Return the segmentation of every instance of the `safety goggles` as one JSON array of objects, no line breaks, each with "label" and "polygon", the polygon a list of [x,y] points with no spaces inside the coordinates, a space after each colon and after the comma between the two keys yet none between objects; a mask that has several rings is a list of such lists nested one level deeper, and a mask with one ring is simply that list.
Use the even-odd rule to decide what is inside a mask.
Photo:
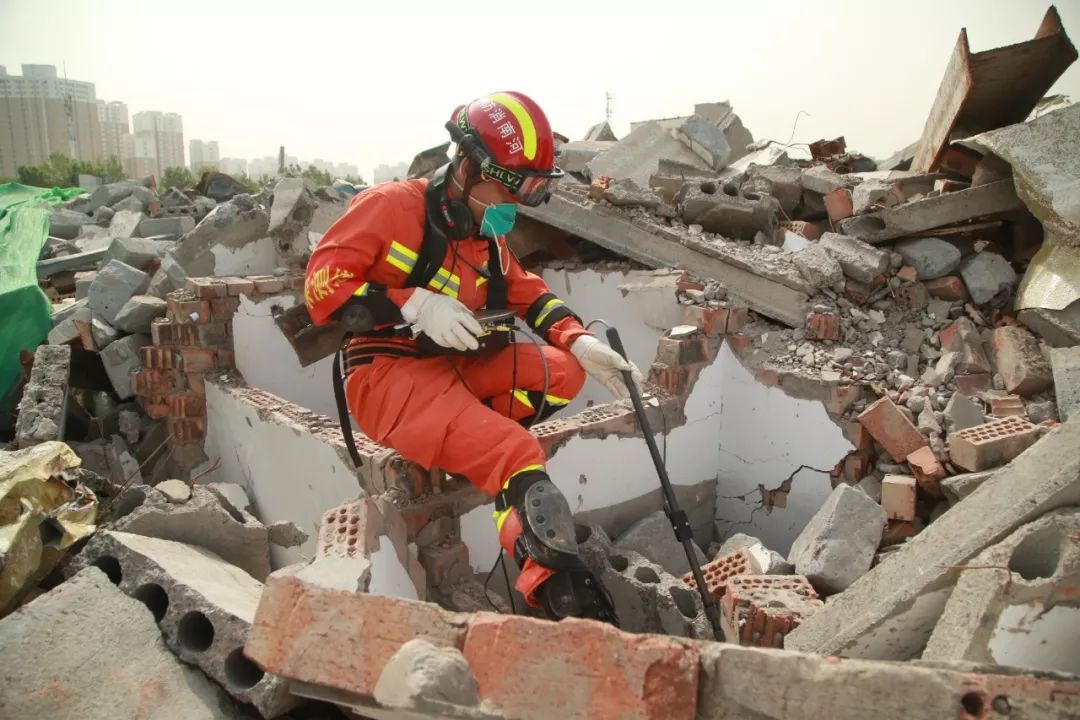
[{"label": "safety goggles", "polygon": [[518,170],[510,169],[495,163],[489,157],[480,167],[480,175],[482,180],[492,180],[500,183],[512,194],[517,202],[526,206],[535,207],[547,201],[559,179],[565,174],[560,168],[555,167],[547,171],[541,171],[528,169]]}]

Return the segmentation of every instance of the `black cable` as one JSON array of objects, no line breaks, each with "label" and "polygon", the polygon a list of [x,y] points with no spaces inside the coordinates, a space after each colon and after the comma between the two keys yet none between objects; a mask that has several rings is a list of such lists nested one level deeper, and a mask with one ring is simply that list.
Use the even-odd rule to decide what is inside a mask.
[{"label": "black cable", "polygon": [[495,612],[501,614],[501,610],[498,607],[491,599],[489,592],[489,585],[496,566],[501,564],[507,591],[507,598],[511,607],[512,614],[516,615],[516,604],[513,597],[513,588],[511,587],[508,573],[506,569],[505,558],[505,553],[500,546],[500,552],[495,562],[487,574],[483,586],[485,598],[491,606]]},{"label": "black cable", "polygon": [[508,572],[506,568],[505,553],[501,548],[500,550],[499,559],[502,569],[507,590],[507,597],[511,606],[512,614],[516,615],[516,605],[513,596],[513,589],[510,584]]}]

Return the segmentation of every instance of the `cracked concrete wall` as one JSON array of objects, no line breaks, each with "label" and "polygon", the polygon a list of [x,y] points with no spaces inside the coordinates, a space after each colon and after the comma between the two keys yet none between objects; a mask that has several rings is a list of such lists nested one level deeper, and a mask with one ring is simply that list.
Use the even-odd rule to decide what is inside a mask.
[{"label": "cracked concrete wall", "polygon": [[199,481],[204,482],[232,482],[244,487],[252,501],[255,515],[267,524],[283,520],[292,520],[310,535],[303,545],[293,548],[271,547],[271,555],[273,567],[281,567],[313,556],[322,516],[325,511],[357,495],[360,490],[360,482],[352,469],[330,444],[270,408],[262,407],[244,399],[242,390],[231,392],[214,381],[206,381],[207,430],[204,450],[210,462],[219,462],[218,467]]},{"label": "cracked concrete wall", "polygon": [[[718,540],[740,531],[758,538],[769,548],[786,555],[795,539],[832,491],[832,484],[828,475],[805,469],[796,474],[783,498],[773,495],[774,500],[786,503],[786,507],[763,508],[762,492],[779,489],[784,480],[802,464],[830,471],[853,447],[819,402],[792,398],[779,389],[760,384],[724,343],[716,363],[698,380],[701,398],[716,397],[718,473],[716,516]],[[693,407],[699,395],[696,387],[685,411],[688,418],[700,417],[704,412]]]}]

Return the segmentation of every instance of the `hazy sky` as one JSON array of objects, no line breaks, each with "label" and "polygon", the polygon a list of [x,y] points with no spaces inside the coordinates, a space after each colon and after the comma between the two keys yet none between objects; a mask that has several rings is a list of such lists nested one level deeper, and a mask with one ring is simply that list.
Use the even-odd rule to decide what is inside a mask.
[{"label": "hazy sky", "polygon": [[[605,115],[605,91],[613,93],[613,129],[622,137],[631,121],[688,114],[695,103],[729,99],[753,135],[787,142],[798,110],[805,110],[794,139],[803,142],[844,134],[849,147],[880,158],[918,138],[960,28],[967,26],[973,52],[1032,39],[1049,3],[1032,0],[908,0],[884,3],[861,0],[777,0],[681,2],[450,2],[335,0],[291,2],[225,0],[172,3],[148,0],[0,0],[0,64],[16,75],[22,63],[64,65],[70,78],[95,82],[98,98],[127,102],[131,114],[144,110],[174,111],[183,115],[185,139],[219,140],[222,156],[248,158],[275,154],[283,143],[290,155],[356,163],[369,181],[374,165],[409,160],[416,151],[447,140],[443,125],[456,105],[495,90],[516,89],[533,96],[545,108],[556,130],[576,140]],[[1058,2],[1066,29],[1080,42],[1080,0]],[[1080,98],[1080,66],[1073,64],[1052,90]]]}]

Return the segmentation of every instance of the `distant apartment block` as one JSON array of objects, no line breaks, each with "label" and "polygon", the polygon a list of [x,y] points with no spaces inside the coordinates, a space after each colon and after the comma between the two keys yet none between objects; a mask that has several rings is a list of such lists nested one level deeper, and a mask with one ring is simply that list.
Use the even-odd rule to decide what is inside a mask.
[{"label": "distant apartment block", "polygon": [[131,146],[128,140],[130,133],[128,108],[125,103],[117,101],[108,102],[103,100],[97,100],[98,117],[101,128],[102,144],[102,153],[104,157],[115,156],[122,161],[127,159]]},{"label": "distant apartment block", "polygon": [[56,68],[50,65],[33,65],[23,64],[21,76],[8,74],[5,67],[0,66],[0,176],[15,176],[18,166],[43,163],[52,153],[60,153],[77,159],[90,161],[104,157],[104,137],[93,83],[57,77]]},{"label": "distant apartment block", "polygon": [[156,111],[146,111],[135,114],[132,119],[133,131],[133,151],[126,168],[129,174],[136,177],[151,174],[159,177],[166,169],[186,166],[185,159],[182,120],[181,116],[175,113],[164,113]]},{"label": "distant apartment block", "polygon": [[212,168],[220,169],[219,143],[215,141],[203,141],[196,138],[189,141],[189,160],[192,173],[197,177],[205,170]]},{"label": "distant apartment block", "polygon": [[248,166],[248,160],[237,158],[220,158],[217,162],[217,167],[220,172],[233,175],[247,174]]},{"label": "distant apartment block", "polygon": [[374,171],[373,180],[374,184],[390,181],[396,178],[402,180],[406,178],[409,166],[409,163],[399,163],[395,165],[382,164],[377,166]]}]

